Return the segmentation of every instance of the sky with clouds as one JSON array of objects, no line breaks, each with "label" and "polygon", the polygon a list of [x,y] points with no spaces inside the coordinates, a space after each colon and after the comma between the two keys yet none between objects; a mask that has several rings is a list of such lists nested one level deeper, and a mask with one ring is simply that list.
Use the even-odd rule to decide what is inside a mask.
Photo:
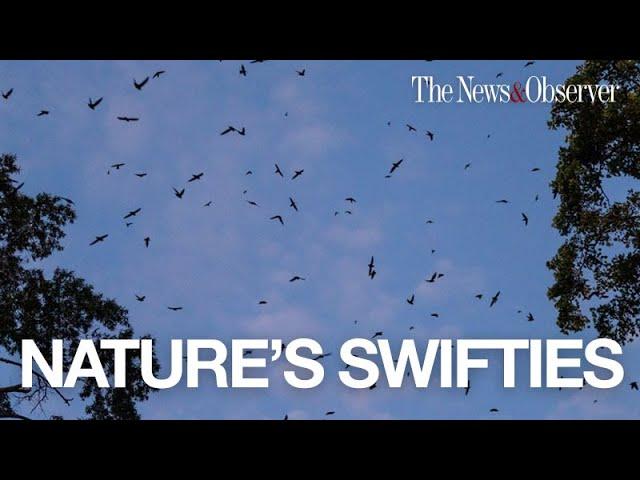
[{"label": "sky with clouds", "polygon": [[[327,375],[322,385],[309,391],[292,389],[283,380],[284,361],[268,368],[271,386],[268,390],[223,390],[204,380],[196,391],[184,385],[156,393],[139,408],[144,418],[212,419],[249,418],[321,418],[328,409],[343,419],[490,418],[489,408],[500,408],[500,418],[637,418],[640,412],[637,392],[631,392],[627,383],[638,378],[636,345],[624,347],[625,382],[612,391],[529,390],[525,355],[517,389],[503,390],[500,357],[489,354],[493,369],[473,372],[471,393],[437,388],[389,390],[381,380],[376,390],[353,391],[339,383],[339,345],[347,339],[380,331],[397,346],[401,338],[561,338],[546,290],[553,280],[545,265],[562,241],[550,225],[556,205],[548,188],[564,133],[548,130],[549,104],[415,104],[411,75],[434,75],[437,82],[455,82],[455,75],[474,75],[481,82],[493,82],[500,71],[505,82],[524,81],[529,74],[546,75],[552,83],[561,83],[574,71],[578,61],[540,61],[524,70],[522,61],[276,61],[253,65],[246,61],[80,61],[0,62],[0,90],[15,89],[9,100],[0,102],[0,150],[18,155],[25,193],[49,192],[73,198],[79,219],[66,230],[65,249],[46,262],[72,270],[127,308],[137,333],[155,335],[164,375],[169,372],[169,339],[174,338],[315,338],[333,355],[323,360]],[[82,406],[61,407],[52,401],[43,417],[53,413],[71,417],[82,415]],[[167,73],[138,92],[131,83],[161,69]],[[219,135],[229,124],[246,128],[246,135]],[[128,229],[121,218],[136,207],[143,209]],[[372,254],[376,260],[377,278],[369,280],[366,267]],[[385,178],[392,163],[403,157],[404,162],[391,178]],[[95,112],[87,107],[88,98],[105,97]],[[108,240],[94,247],[87,246],[95,236],[108,233]],[[446,275],[433,285],[424,282],[435,270]],[[489,310],[488,299],[500,289],[500,302]],[[117,121],[121,115],[141,118],[136,124]],[[205,172],[201,181],[186,183],[192,174]],[[186,188],[183,199],[175,198],[172,188]],[[4,371],[0,378],[19,379],[19,373]],[[284,219],[284,227],[268,218],[279,213]],[[293,274],[307,278],[305,282],[289,283]],[[289,209],[289,197],[295,198],[299,212]],[[182,312],[167,311],[167,305],[182,305]],[[520,219],[522,211],[531,219],[526,228]],[[108,168],[116,162],[127,164],[118,171]],[[303,169],[305,174],[292,181],[293,171]],[[247,77],[239,76],[240,63],[246,65]],[[286,178],[273,174],[277,162]],[[35,117],[42,108],[51,111],[49,116]],[[136,302],[134,294],[147,295],[144,303]],[[425,137],[427,129],[436,134],[433,142]],[[595,334],[589,330],[580,336],[590,340]],[[407,131],[406,123],[416,126],[418,133]],[[414,293],[415,306],[405,302]],[[536,322],[525,321],[530,311]],[[133,173],[148,172],[142,180]]]}]

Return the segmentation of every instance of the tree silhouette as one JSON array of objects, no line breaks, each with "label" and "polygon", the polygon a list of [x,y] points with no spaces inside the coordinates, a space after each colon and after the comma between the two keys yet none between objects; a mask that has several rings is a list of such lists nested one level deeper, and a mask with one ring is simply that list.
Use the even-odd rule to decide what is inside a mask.
[{"label": "tree silhouette", "polygon": [[[626,343],[640,334],[640,192],[633,188],[640,177],[640,62],[636,60],[622,61],[586,61],[566,84],[596,84],[603,82],[617,86],[614,103],[554,103],[549,124],[552,129],[567,129],[566,144],[560,149],[556,176],[551,185],[554,195],[559,197],[560,203],[553,225],[565,239],[554,258],[548,262],[556,281],[548,290],[548,297],[554,301],[558,314],[558,325],[564,333],[582,330],[593,325],[599,335]],[[608,193],[627,189],[623,199],[610,198]],[[623,189],[618,186],[625,181]]]},{"label": "tree silhouette", "polygon": [[[14,155],[0,155],[0,366],[16,369],[21,367],[19,356],[22,339],[33,339],[45,357],[51,359],[51,339],[64,339],[64,367],[69,368],[76,347],[80,339],[133,338],[133,331],[128,319],[128,312],[113,300],[105,298],[72,272],[57,267],[49,279],[36,263],[63,249],[60,242],[65,236],[63,227],[76,219],[70,200],[42,193],[33,198],[23,194],[17,181],[11,178],[20,172]],[[146,400],[151,390],[142,380],[139,373],[139,352],[130,351],[127,357],[127,387],[117,389],[100,389],[93,379],[84,380],[76,395],[86,402],[85,410],[90,419],[139,419],[135,402]],[[0,418],[26,419],[29,413],[17,413],[24,408],[41,409],[52,394],[68,405],[74,400],[65,392],[52,387],[34,370],[34,388],[25,390],[19,385],[0,386]],[[102,366],[108,375],[113,375],[113,356],[101,353]],[[154,372],[159,369],[154,356]]]}]

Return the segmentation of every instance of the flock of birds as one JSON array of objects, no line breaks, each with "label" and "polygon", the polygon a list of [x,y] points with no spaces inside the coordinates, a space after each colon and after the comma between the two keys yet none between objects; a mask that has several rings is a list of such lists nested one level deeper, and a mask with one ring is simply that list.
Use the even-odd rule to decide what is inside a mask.
[{"label": "flock of birds", "polygon": [[[152,81],[156,81],[166,74],[166,70],[159,70],[139,81],[133,78],[133,87],[140,92]],[[235,135],[246,136],[247,132],[244,126],[228,125],[220,131],[219,136]],[[123,217],[126,228],[130,227],[137,216],[142,212],[142,208],[136,208],[127,212]],[[368,279],[374,280],[377,274],[377,270],[374,255],[366,266]],[[404,158],[392,162],[385,178],[392,178],[403,164]],[[93,111],[99,108],[103,101],[104,97],[94,99],[90,97],[86,106]],[[141,121],[139,117],[122,114],[116,117],[118,121],[129,123]],[[430,285],[446,276],[441,272],[434,272],[424,280]],[[100,233],[88,245],[93,246],[104,242],[109,238],[109,233]],[[189,184],[203,180],[204,172],[193,173],[185,183]],[[172,187],[173,195],[179,200],[183,199],[187,187],[178,188]],[[494,307],[500,299],[501,291],[499,290],[489,298],[489,308]],[[125,167],[126,163],[114,163],[109,166],[106,174],[111,175],[112,170],[119,171]],[[285,223],[283,214],[275,214],[268,218],[284,227]],[[7,102],[15,91],[12,87],[5,91],[0,91],[2,98]],[[304,168],[291,173],[289,178],[293,181],[304,175]],[[424,134],[426,139],[431,142],[435,141],[436,135],[432,130],[425,130]],[[276,162],[273,174],[285,179],[285,174]],[[300,211],[294,198],[289,197],[289,207],[296,212]],[[289,279],[290,283],[306,281],[306,277],[294,275]],[[521,220],[525,227],[529,225],[529,217],[526,212],[521,212]],[[418,133],[418,128],[411,124],[405,124],[409,134]],[[415,292],[405,299],[408,305],[415,306]],[[245,65],[240,64],[239,75],[245,77],[249,74]],[[183,311],[183,306],[168,305],[167,309],[174,312]],[[353,206],[358,201],[350,195],[343,200],[348,204]],[[50,110],[42,109],[35,116],[41,117],[50,115]],[[150,247],[151,239],[148,235],[142,239],[146,249]],[[136,302],[145,302],[146,295],[135,294]],[[306,77],[306,69],[295,70],[296,76]],[[509,204],[510,200],[503,198],[495,200],[495,204]],[[313,360],[319,360],[331,356],[330,352],[316,356]],[[252,200],[244,199],[250,207],[259,207],[258,203]],[[535,319],[531,312],[526,312],[526,320],[532,323]],[[135,172],[135,176],[141,179],[147,176],[148,172]],[[375,339],[384,335],[384,331],[376,331],[371,338]],[[481,302],[485,297],[485,293],[478,293],[474,297]],[[634,381],[629,384],[632,390],[638,390],[638,383]],[[74,203],[71,199],[64,197],[57,198],[70,204]],[[268,304],[268,300],[260,299],[258,305],[263,306]],[[524,68],[534,65],[536,61],[529,61],[524,64]],[[530,168],[531,173],[541,172],[540,167]],[[471,386],[470,381],[465,390],[465,397],[469,394]],[[324,414],[329,417],[335,414],[335,410],[329,410]],[[441,315],[437,312],[433,312],[429,315],[437,319]],[[468,163],[463,166],[465,171],[469,170],[473,164]],[[267,60],[252,60],[250,64],[262,63]],[[354,212],[346,208],[342,213],[350,215]],[[208,201],[202,207],[211,207],[214,202]],[[500,409],[490,408],[489,413],[498,413]],[[434,220],[428,218],[425,224],[435,224]],[[536,203],[539,199],[539,193],[533,198]],[[499,72],[495,78],[500,78],[504,72]],[[251,175],[254,173],[250,170],[244,175]],[[246,350],[245,356],[254,353]],[[341,211],[335,211],[333,215],[339,215]],[[414,330],[415,326],[410,326],[408,330]],[[370,389],[376,388],[375,383]],[[388,121],[387,126],[393,125]],[[492,137],[489,132],[487,138]],[[286,414],[284,420],[289,419]],[[521,309],[518,314],[524,313]],[[436,253],[432,248],[431,253]]]}]

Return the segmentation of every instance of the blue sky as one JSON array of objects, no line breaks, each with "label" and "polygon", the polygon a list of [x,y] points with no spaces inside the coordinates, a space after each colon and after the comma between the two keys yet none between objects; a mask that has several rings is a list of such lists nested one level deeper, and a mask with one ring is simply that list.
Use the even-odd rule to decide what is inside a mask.
[{"label": "blue sky", "polygon": [[[137,333],[155,335],[166,374],[169,338],[313,337],[335,354],[323,361],[327,374],[321,387],[308,391],[294,390],[282,381],[283,362],[270,369],[271,387],[267,390],[217,390],[211,382],[189,392],[184,385],[155,394],[139,408],[144,418],[282,418],[321,418],[326,410],[336,410],[336,418],[489,418],[489,408],[500,408],[500,418],[638,418],[640,405],[627,383],[638,378],[636,345],[625,346],[625,383],[610,391],[529,390],[526,386],[526,362],[519,388],[504,391],[499,357],[493,356],[493,368],[472,374],[472,391],[404,388],[393,392],[380,383],[375,391],[353,391],[341,385],[336,376],[342,366],[337,349],[344,340],[382,330],[393,343],[403,338],[558,338],[555,312],[545,293],[553,278],[545,265],[562,241],[551,227],[555,205],[548,187],[564,133],[548,130],[549,105],[415,104],[411,75],[434,75],[439,82],[455,82],[455,75],[475,75],[479,81],[492,82],[500,71],[505,82],[524,81],[528,74],[545,75],[554,83],[561,83],[574,71],[578,61],[540,61],[525,71],[522,61],[275,61],[251,66],[247,61],[164,62],[0,62],[0,90],[15,89],[10,100],[0,102],[0,150],[18,155],[27,194],[45,191],[74,199],[79,220],[69,228],[64,250],[46,263],[71,269],[127,308]],[[42,415],[57,413],[70,417],[81,415],[81,404],[62,408],[53,401]],[[168,72],[138,92],[131,84],[160,69]],[[227,125],[246,126],[247,136],[218,135]],[[142,211],[131,228],[125,228],[122,216],[141,206]],[[379,275],[372,281],[367,278],[367,263],[374,254]],[[446,275],[440,282],[429,286],[423,280],[436,270]],[[110,233],[106,242],[90,249],[87,245],[97,234]],[[499,289],[502,293],[499,304],[490,311],[486,300]],[[392,179],[384,179],[393,161],[405,159]],[[95,112],[86,108],[87,99],[105,97]],[[119,115],[141,117],[136,125],[116,121]],[[298,273],[308,281],[290,285],[287,279]],[[121,162],[127,165],[107,176],[108,165]],[[187,189],[182,201],[173,196],[172,187]],[[202,181],[186,184],[191,174],[205,172]],[[268,219],[275,214],[284,215],[285,227]],[[0,379],[19,379],[19,373],[3,371]],[[290,195],[300,206],[297,214],[287,206]],[[285,171],[285,180],[273,174],[275,162]],[[166,305],[183,305],[184,312],[169,312]],[[306,170],[298,180],[290,181],[293,170]],[[404,301],[414,292],[417,297],[413,308]],[[237,73],[242,62],[248,70],[246,79]],[[343,200],[350,195],[358,200],[351,208]],[[432,143],[423,136],[426,129],[436,134]],[[521,211],[530,217],[529,227],[522,225]],[[35,117],[41,109],[51,110],[49,117]],[[518,310],[535,314],[532,324]],[[148,296],[144,303],[136,302],[134,293]],[[418,133],[408,133],[405,123],[418,127]],[[511,200],[509,206],[494,203],[502,197]],[[149,250],[143,246],[145,236],[152,237]],[[473,297],[477,292],[486,295],[481,303]],[[259,208],[250,207],[244,200],[257,201]],[[294,71],[306,67],[304,78]],[[148,172],[143,180],[133,174]]]}]

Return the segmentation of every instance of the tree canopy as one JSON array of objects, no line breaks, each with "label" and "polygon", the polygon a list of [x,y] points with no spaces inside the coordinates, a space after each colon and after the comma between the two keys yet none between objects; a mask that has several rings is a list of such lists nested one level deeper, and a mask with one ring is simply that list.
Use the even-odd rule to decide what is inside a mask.
[{"label": "tree canopy", "polygon": [[[36,267],[37,262],[62,249],[61,241],[65,236],[64,227],[76,219],[72,200],[43,193],[31,197],[22,193],[21,185],[14,178],[19,172],[15,155],[0,155],[0,365],[9,368],[21,368],[19,357],[22,339],[33,339],[46,357],[51,355],[51,340],[62,339],[65,345],[64,364],[67,369],[70,364],[79,339],[134,338],[126,309],[95,291],[93,287],[70,271],[57,267],[48,278],[44,271]],[[130,352],[127,357],[127,388],[100,389],[92,378],[85,380],[77,395],[86,402],[85,412],[92,419],[139,419],[135,402],[147,400],[150,390],[139,375],[139,352]],[[36,382],[33,389],[25,390],[19,385],[0,386],[0,418],[28,418],[28,413],[18,413],[19,408],[41,409],[51,394],[56,395],[68,405],[73,399],[65,392],[53,388],[34,371]],[[113,359],[105,355],[101,359],[105,372],[113,372]],[[159,368],[154,357],[154,371]]]},{"label": "tree canopy", "polygon": [[617,85],[614,103],[554,103],[549,124],[552,129],[564,129],[567,133],[565,144],[560,148],[556,176],[551,185],[554,195],[559,198],[559,207],[552,223],[565,240],[548,264],[556,280],[548,291],[548,297],[554,301],[558,314],[557,324],[565,334],[593,326],[600,336],[611,338],[623,344],[640,335],[640,193],[635,182],[640,178],[640,61],[587,61],[567,80],[567,84],[594,84],[605,83]]}]

